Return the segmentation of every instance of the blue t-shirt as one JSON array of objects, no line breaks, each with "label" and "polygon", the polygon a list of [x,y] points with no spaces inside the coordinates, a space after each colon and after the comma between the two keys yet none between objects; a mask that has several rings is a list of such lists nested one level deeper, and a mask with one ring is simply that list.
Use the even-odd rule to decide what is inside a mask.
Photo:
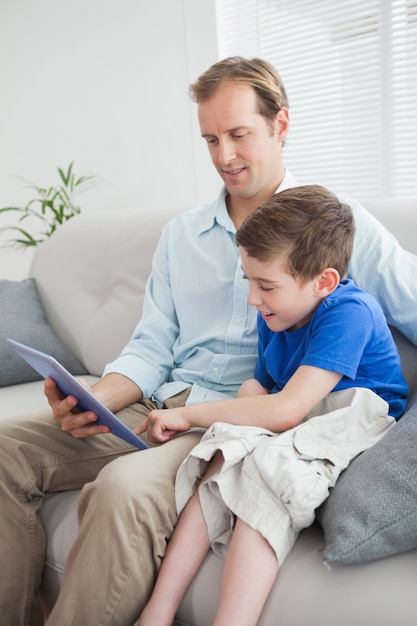
[{"label": "blue t-shirt", "polygon": [[309,322],[300,328],[293,331],[275,332],[269,329],[260,315],[258,317],[258,359],[255,371],[255,377],[261,384],[272,392],[279,392],[302,364],[337,372],[344,375],[333,391],[354,387],[367,387],[388,402],[390,415],[396,418],[400,418],[407,404],[408,385],[402,373],[400,357],[381,308],[372,296],[355,285],[351,279],[340,282],[336,290],[322,301]]}]

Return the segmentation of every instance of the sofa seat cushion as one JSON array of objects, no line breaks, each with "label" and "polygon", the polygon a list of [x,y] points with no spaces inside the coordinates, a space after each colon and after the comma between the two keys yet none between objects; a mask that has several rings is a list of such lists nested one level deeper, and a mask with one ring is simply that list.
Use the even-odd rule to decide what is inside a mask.
[{"label": "sofa seat cushion", "polygon": [[[40,413],[50,413],[50,408],[43,391],[44,387],[44,380],[23,383],[18,386],[0,387],[0,394],[1,418],[18,417],[24,415],[32,415]],[[86,375],[81,378],[91,385],[99,379],[96,376]]]},{"label": "sofa seat cushion", "polygon": [[[325,567],[322,557],[323,537],[318,524],[302,531],[280,572],[257,626],[395,626],[415,626],[415,617],[417,609],[417,595],[410,595],[410,581],[417,578],[417,552],[411,552],[376,562],[359,565]],[[178,623],[190,626],[211,626],[219,597],[223,562],[211,551],[193,580],[177,613]]]},{"label": "sofa seat cushion", "polygon": [[[415,551],[393,557],[382,561],[356,566],[324,567],[322,556],[323,538],[319,525],[315,524],[302,532],[279,575],[258,626],[297,626],[304,624],[327,626],[367,626],[377,623],[381,626],[392,626],[392,614],[397,615],[400,626],[414,626],[417,612],[417,596],[409,597],[409,580],[417,580],[417,552]],[[41,519],[47,532],[48,541],[43,583],[49,601],[55,602],[62,582],[64,564],[78,530],[77,517],[77,504],[80,492],[72,491],[49,495],[41,511]],[[223,561],[210,552],[187,592],[178,612],[178,622],[193,626],[211,626],[219,595]],[[353,603],[346,602],[346,593],[358,600]],[[383,593],[388,581],[391,588],[389,593]],[[308,614],[314,605],[314,615]],[[294,593],[294,581],[298,581]]]},{"label": "sofa seat cushion", "polygon": [[45,607],[47,612],[51,609],[58,596],[62,581],[65,563],[69,552],[78,532],[77,506],[80,495],[80,490],[66,492],[52,493],[48,494],[40,511],[40,519],[46,533],[47,539],[46,554],[42,585]]},{"label": "sofa seat cushion", "polygon": [[[323,537],[319,524],[315,524],[301,533],[292,551],[286,560],[275,584],[258,626],[299,626],[304,623],[313,626],[368,626],[375,623],[379,626],[393,626],[392,615],[397,616],[400,626],[415,626],[415,616],[417,612],[417,595],[410,596],[410,581],[417,580],[417,550],[376,562],[358,565],[326,567],[323,562],[322,551],[324,544]],[[43,587],[50,605],[56,600],[62,581],[64,565],[78,530],[77,507],[80,491],[71,491],[48,495],[40,514],[48,537],[46,561],[43,580]],[[177,614],[178,623],[190,626],[211,626],[219,597],[223,562],[211,551],[190,586]],[[346,594],[356,601],[349,602]]]}]

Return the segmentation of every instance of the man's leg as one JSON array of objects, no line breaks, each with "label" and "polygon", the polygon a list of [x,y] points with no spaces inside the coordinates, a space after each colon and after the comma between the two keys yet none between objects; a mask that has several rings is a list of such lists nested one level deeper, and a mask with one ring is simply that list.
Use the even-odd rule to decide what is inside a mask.
[{"label": "man's leg", "polygon": [[169,540],[177,520],[174,493],[175,478],[178,467],[191,448],[198,443],[202,433],[186,433],[165,444],[118,459],[103,469],[95,481],[85,486],[82,492],[79,507],[80,530],[68,559],[61,592],[47,622],[48,626],[78,626],[82,624],[93,624],[97,626],[131,626],[138,617],[150,596]]},{"label": "man's leg", "polygon": [[[210,541],[207,528],[203,514],[197,489],[188,502],[179,519],[168,545],[151,598],[140,617],[140,626],[171,626],[180,603],[194,576],[198,570],[210,548]],[[213,475],[223,463],[223,456],[219,451],[209,465],[208,469],[202,478],[203,481]]]},{"label": "man's leg", "polygon": [[59,426],[49,415],[40,415],[30,418],[0,419],[0,505],[1,511],[0,550],[3,566],[0,570],[0,602],[2,623],[17,626],[35,626],[43,624],[43,614],[35,596],[41,585],[45,554],[45,535],[38,518],[38,512],[42,504],[45,492],[76,489],[93,480],[104,465],[118,456],[133,451],[132,447],[114,436],[102,436],[92,437],[87,440],[78,440],[63,432]]},{"label": "man's leg", "polygon": [[[79,532],[66,564],[62,589],[55,605],[47,621],[48,626],[78,626],[82,624],[129,626],[135,621],[150,597],[168,542],[177,520],[174,492],[177,469],[190,450],[197,444],[201,437],[200,430],[183,434],[165,444],[118,459],[102,470],[95,481],[85,486],[80,497],[79,510]],[[189,393],[189,389],[164,402],[167,408],[184,405]],[[125,410],[117,414],[126,422]]]}]

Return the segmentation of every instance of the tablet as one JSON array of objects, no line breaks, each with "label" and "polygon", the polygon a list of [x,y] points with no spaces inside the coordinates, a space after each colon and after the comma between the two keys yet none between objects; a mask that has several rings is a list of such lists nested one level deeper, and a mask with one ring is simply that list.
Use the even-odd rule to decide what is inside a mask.
[{"label": "tablet", "polygon": [[44,378],[51,377],[55,382],[61,393],[65,396],[74,395],[78,400],[78,408],[82,411],[93,411],[97,416],[97,424],[105,425],[110,429],[111,433],[141,450],[148,448],[147,444],[143,442],[140,438],[103,404],[71,374],[53,357],[9,338],[8,337],[7,342],[16,352],[20,356]]}]

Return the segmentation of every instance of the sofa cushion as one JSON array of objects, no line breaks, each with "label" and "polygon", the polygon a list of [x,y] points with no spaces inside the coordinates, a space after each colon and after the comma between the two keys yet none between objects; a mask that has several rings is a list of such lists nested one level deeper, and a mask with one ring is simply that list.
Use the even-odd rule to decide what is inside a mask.
[{"label": "sofa cushion", "polygon": [[12,350],[5,340],[8,337],[50,354],[58,360],[74,375],[81,375],[86,373],[85,368],[58,339],[51,329],[46,319],[45,313],[37,293],[36,284],[33,278],[19,281],[0,280],[0,386],[4,386],[40,380],[41,376]]},{"label": "sofa cushion", "polygon": [[415,443],[417,439],[417,391],[415,391],[403,416],[381,441],[354,460],[341,476],[327,500],[317,512],[317,517],[322,525],[325,539],[324,560],[329,563],[360,563],[378,559],[417,548],[417,457]]},{"label": "sofa cushion", "polygon": [[36,249],[29,275],[35,279],[39,295],[51,327],[70,350],[85,366],[91,375],[101,376],[105,365],[115,359],[128,342],[141,316],[145,286],[151,269],[153,253],[163,225],[174,215],[179,213],[178,209],[150,210],[133,210],[95,211],[83,213],[69,220]]}]

